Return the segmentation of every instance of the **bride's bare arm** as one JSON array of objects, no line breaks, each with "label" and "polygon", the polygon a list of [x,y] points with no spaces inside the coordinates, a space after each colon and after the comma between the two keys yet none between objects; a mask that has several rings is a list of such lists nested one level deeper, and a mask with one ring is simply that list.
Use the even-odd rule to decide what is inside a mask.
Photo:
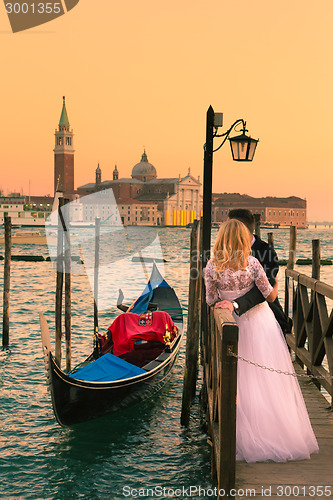
[{"label": "bride's bare arm", "polygon": [[274,302],[278,294],[278,281],[276,276],[275,281],[275,282],[272,290],[268,296],[266,298],[267,301],[270,302]]}]

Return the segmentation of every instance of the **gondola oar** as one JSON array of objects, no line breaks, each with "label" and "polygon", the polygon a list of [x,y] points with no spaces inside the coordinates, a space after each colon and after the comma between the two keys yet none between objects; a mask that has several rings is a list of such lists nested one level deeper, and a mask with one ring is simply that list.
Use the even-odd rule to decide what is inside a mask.
[{"label": "gondola oar", "polygon": [[100,239],[100,223],[101,219],[98,217],[95,218],[95,254],[94,277],[94,343],[97,347],[98,327],[98,296],[99,290],[98,286],[99,272],[99,261]]},{"label": "gondola oar", "polygon": [[62,216],[61,212],[61,208],[64,202],[63,197],[60,197],[58,203],[59,201],[58,210],[58,222],[57,245],[57,256],[56,265],[57,269],[56,274],[56,291],[55,314],[55,361],[59,368],[61,367],[61,349],[62,327],[62,302],[63,280],[63,235],[61,218]]},{"label": "gondola oar", "polygon": [[[58,210],[59,216],[58,234],[58,259],[60,255],[62,260],[61,267],[61,287],[59,292],[62,296],[63,280],[63,273],[65,273],[65,333],[66,355],[66,372],[70,371],[71,367],[71,251],[70,246],[69,223],[70,219],[69,212],[69,199],[65,199],[60,203],[61,198],[60,197]],[[60,323],[60,344],[61,342],[61,310],[60,310],[58,319]],[[61,344],[59,347],[60,352],[59,367],[61,362]],[[64,234],[66,238],[62,238]],[[59,230],[62,234],[59,235]],[[65,249],[62,248],[64,244]],[[63,210],[65,214],[64,218]],[[59,252],[61,249],[61,255]],[[62,303],[62,297],[60,303]]]}]

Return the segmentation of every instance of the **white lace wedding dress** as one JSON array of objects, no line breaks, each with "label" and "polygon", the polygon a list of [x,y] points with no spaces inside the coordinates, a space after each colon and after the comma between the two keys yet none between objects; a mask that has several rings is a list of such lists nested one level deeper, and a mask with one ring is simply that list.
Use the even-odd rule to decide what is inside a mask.
[{"label": "white lace wedding dress", "polygon": [[[236,459],[251,462],[271,460],[277,462],[310,458],[310,454],[318,451],[318,445],[312,429],[298,381],[295,377],[269,371],[238,360],[237,389],[236,452]],[[247,359],[265,366],[290,372],[294,372],[289,352],[283,334],[277,321],[267,302],[256,306],[241,316],[233,315],[239,327],[239,339],[238,354]],[[206,299],[209,306],[225,299],[231,301],[244,294],[253,287],[255,283],[265,297],[271,292],[272,288],[261,265],[257,259],[249,256],[247,269],[235,271],[230,268],[216,274],[214,263],[210,260],[205,268]]]}]

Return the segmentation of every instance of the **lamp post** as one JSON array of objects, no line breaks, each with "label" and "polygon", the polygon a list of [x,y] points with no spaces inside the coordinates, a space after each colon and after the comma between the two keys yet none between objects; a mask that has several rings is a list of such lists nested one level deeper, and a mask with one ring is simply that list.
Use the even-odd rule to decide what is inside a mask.
[{"label": "lamp post", "polygon": [[[222,113],[215,113],[211,105],[207,110],[206,129],[206,142],[204,148],[204,168],[203,191],[203,221],[202,244],[202,264],[204,269],[210,257],[211,235],[211,220],[212,198],[212,179],[213,153],[217,151],[223,146],[227,139],[229,139],[233,158],[234,161],[252,161],[258,141],[246,135],[246,122],[242,119],[236,120],[226,132],[218,135],[218,128],[222,126]],[[231,132],[238,124],[242,124],[243,129],[240,135],[233,137],[229,137]],[[223,137],[222,143],[214,150],[213,142],[215,137]]]},{"label": "lamp post", "polygon": [[[232,125],[225,133],[218,135],[218,128],[222,126],[222,113],[215,113],[211,105],[207,111],[206,134],[206,141],[204,149],[204,169],[203,192],[202,249],[202,269],[203,272],[210,257],[211,235],[212,184],[213,153],[219,150],[225,143],[229,138],[232,153],[234,161],[252,161],[258,141],[250,138],[246,134],[246,123],[241,119],[235,121]],[[226,449],[228,453],[227,458],[231,460],[229,469],[226,469],[225,464],[220,465],[220,469],[217,473],[222,479],[223,485],[227,491],[234,486],[235,470],[235,457],[236,437],[235,416],[234,412],[235,406],[232,406],[232,410],[227,414],[233,422],[233,426],[225,427],[222,421],[219,422],[220,428],[220,433],[223,429],[223,441],[226,445]],[[208,330],[209,326],[209,310],[206,301],[206,291],[204,277],[202,273],[201,302],[201,312],[200,325],[202,339],[202,343],[205,344],[205,339],[209,339],[210,333]],[[235,390],[237,386],[234,378],[237,367],[234,359],[232,371],[229,363],[230,371],[223,369],[221,377],[221,387],[225,384],[231,384],[233,389],[228,396],[236,396]],[[221,354],[222,358],[226,355],[227,347],[233,349],[232,337],[228,337],[226,331],[222,336],[223,349]],[[243,127],[242,134],[235,137],[229,137],[231,132],[240,123]],[[221,144],[215,150],[213,144],[215,137],[223,137]],[[219,402],[229,407],[229,402],[226,398],[225,403]],[[226,440],[226,432],[230,434]],[[203,372],[205,377],[206,370],[204,368]]]}]

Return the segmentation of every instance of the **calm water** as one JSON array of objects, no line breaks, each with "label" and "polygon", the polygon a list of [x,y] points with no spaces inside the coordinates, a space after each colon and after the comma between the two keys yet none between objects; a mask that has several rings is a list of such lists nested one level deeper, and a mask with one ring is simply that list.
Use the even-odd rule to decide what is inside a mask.
[{"label": "calm water", "polygon": [[[11,277],[10,350],[0,352],[0,386],[1,402],[0,413],[1,477],[0,498],[9,499],[112,499],[133,498],[122,494],[132,488],[153,488],[157,486],[172,488],[195,485],[207,488],[211,487],[210,472],[210,450],[200,429],[200,416],[198,397],[194,404],[189,429],[180,427],[181,402],[184,356],[184,346],[170,382],[156,397],[130,410],[69,429],[63,429],[56,423],[46,387],[38,318],[39,310],[45,313],[53,336],[55,277],[53,268],[49,262],[33,263],[13,261]],[[93,304],[89,283],[86,277],[81,274],[73,276],[72,294],[73,304],[72,330],[73,364],[81,361],[92,348]],[[190,229],[159,229],[164,256],[168,261],[166,268],[167,279],[176,290],[183,305],[187,306],[189,241]],[[299,230],[297,257],[311,257],[311,239],[321,238],[323,258],[333,259],[333,229]],[[280,258],[287,258],[289,231],[275,230],[274,235],[276,249]],[[46,246],[20,246],[12,249],[12,253],[47,255]],[[107,328],[112,321],[115,312],[109,311],[100,315],[100,327]],[[322,267],[322,280],[333,285],[333,266]],[[0,278],[2,286],[4,261],[0,261]],[[302,267],[300,272],[311,273],[311,267]],[[282,267],[280,283],[282,299],[283,293]],[[267,231],[261,235],[265,239]]]}]

